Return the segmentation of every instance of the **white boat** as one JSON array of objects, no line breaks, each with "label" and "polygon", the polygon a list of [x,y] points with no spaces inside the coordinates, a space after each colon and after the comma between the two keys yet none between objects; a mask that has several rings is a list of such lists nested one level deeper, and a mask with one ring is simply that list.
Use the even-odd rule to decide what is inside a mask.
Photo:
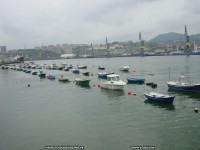
[{"label": "white boat", "polygon": [[118,69],[121,71],[129,71],[130,67],[128,66],[123,66]]},{"label": "white boat", "polygon": [[62,75],[58,77],[58,81],[67,82],[69,81],[69,77]]},{"label": "white boat", "polygon": [[113,90],[123,90],[126,84],[127,83],[121,80],[119,75],[113,74],[109,74],[111,75],[107,75],[107,81],[103,82],[101,82],[101,88],[103,88]]}]

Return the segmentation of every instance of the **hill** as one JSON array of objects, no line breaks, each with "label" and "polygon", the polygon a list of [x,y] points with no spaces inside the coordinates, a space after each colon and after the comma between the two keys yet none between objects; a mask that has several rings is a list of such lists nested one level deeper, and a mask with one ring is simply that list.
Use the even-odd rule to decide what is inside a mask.
[{"label": "hill", "polygon": [[[158,35],[154,38],[148,41],[150,43],[184,43],[185,41],[185,36],[184,34],[180,34],[172,32],[169,33],[161,34]],[[190,41],[192,42],[196,41],[194,42],[200,43],[200,34],[195,34],[197,35],[191,35],[190,37]]]}]

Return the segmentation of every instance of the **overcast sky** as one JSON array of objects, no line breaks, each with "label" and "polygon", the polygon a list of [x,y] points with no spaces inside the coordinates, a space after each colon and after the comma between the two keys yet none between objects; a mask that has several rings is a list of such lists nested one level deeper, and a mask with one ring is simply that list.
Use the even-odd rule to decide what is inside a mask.
[{"label": "overcast sky", "polygon": [[67,44],[79,44],[77,43],[88,44],[92,43],[94,44],[105,43],[105,37],[107,36],[109,42],[118,41],[126,41],[130,40],[134,41],[138,41],[138,35],[140,31],[144,40],[149,40],[159,34],[170,32],[184,33],[184,25],[187,25],[189,35],[200,33],[200,0],[0,0],[0,45],[6,45],[8,49],[17,49],[26,47],[28,48],[32,48],[36,46],[41,46],[44,42],[44,45],[69,43]]}]

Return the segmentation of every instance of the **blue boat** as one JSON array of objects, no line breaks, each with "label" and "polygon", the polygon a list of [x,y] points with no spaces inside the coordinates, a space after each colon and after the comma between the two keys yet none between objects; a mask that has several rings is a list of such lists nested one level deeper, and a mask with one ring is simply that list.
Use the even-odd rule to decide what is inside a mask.
[{"label": "blue boat", "polygon": [[72,72],[75,74],[79,74],[80,72],[80,70],[78,69],[72,69]]},{"label": "blue boat", "polygon": [[99,74],[98,72],[98,77],[103,79],[107,79],[107,75],[113,74],[115,73],[108,73],[104,72],[102,73],[101,71]]},{"label": "blue boat", "polygon": [[178,82],[174,82],[170,81],[172,82],[167,82],[167,84],[170,90],[171,89],[177,90],[190,91],[200,91],[200,84],[193,84],[192,82],[188,83]]},{"label": "blue boat", "polygon": [[145,79],[139,78],[127,78],[128,83],[136,83],[143,84],[145,81]]},{"label": "blue boat", "polygon": [[157,93],[152,92],[148,93],[150,94],[146,93],[143,95],[150,100],[157,102],[158,102],[173,103],[175,96],[165,95]]}]

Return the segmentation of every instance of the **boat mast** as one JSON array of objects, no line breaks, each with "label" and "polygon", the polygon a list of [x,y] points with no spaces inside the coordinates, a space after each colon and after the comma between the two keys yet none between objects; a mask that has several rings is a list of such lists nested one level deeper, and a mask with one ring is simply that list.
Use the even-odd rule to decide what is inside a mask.
[{"label": "boat mast", "polygon": [[169,81],[171,81],[170,76],[170,66],[169,69]]}]

